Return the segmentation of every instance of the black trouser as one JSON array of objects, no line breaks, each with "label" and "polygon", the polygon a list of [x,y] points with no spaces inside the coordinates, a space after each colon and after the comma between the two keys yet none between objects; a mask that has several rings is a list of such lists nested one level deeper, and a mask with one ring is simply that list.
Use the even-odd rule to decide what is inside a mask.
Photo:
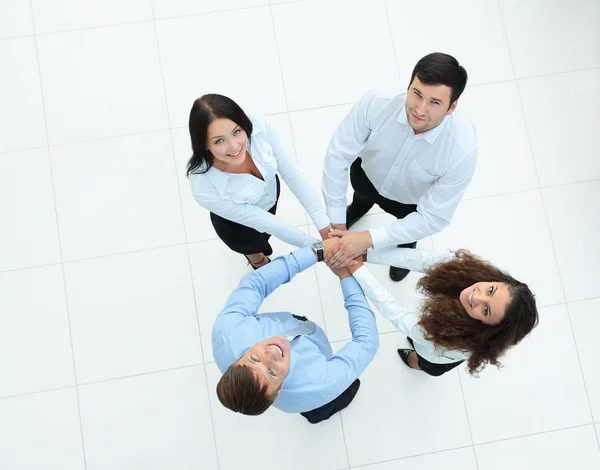
[{"label": "black trouser", "polygon": [[343,393],[330,402],[320,407],[310,411],[299,413],[303,416],[311,423],[317,423],[328,419],[338,411],[335,405],[336,400],[340,399],[344,394],[348,393],[352,387],[352,383]]},{"label": "black trouser", "polygon": [[[411,213],[416,211],[417,205],[413,204],[406,204],[386,198],[380,195],[365,173],[361,165],[362,161],[361,158],[357,158],[351,166],[350,173],[350,180],[354,191],[352,203],[353,212],[358,215],[368,212],[375,203],[384,211],[394,216],[398,219],[402,219]],[[413,242],[397,246],[401,247],[413,247]]]},{"label": "black trouser", "polygon": [[[447,363],[443,364],[430,362],[423,358],[415,351],[417,355],[419,368],[429,375],[434,376],[440,376],[456,367],[465,361],[463,360],[451,363]],[[414,343],[412,339],[408,336],[408,341],[414,349]]]},{"label": "black trouser", "polygon": [[[268,250],[268,241],[272,234],[258,232],[254,229],[229,220],[219,216],[211,212],[210,215],[211,221],[216,232],[220,239],[232,250],[238,253],[246,255],[257,253],[262,253]],[[274,206],[270,208],[268,212],[275,215],[280,192],[280,183],[278,175],[276,175],[277,189],[277,199]]]}]

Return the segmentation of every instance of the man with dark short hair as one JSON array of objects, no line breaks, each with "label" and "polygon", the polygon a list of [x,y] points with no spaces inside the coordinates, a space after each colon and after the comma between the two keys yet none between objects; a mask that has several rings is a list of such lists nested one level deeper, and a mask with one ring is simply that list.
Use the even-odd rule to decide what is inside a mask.
[{"label": "man with dark short hair", "polygon": [[[416,241],[441,231],[449,224],[459,202],[474,174],[477,155],[477,142],[474,127],[466,117],[455,111],[460,97],[467,83],[467,72],[453,56],[437,52],[423,57],[415,66],[408,86],[400,82],[375,88],[364,95],[338,127],[330,142],[325,159],[322,190],[328,214],[334,229],[347,230],[376,204],[384,211],[398,218],[391,225],[358,232],[346,232],[337,248],[331,251],[326,260],[327,264],[336,268],[347,266],[350,261],[370,248],[380,248],[392,246],[415,248]],[[407,269],[390,267],[390,279],[400,281],[409,273]],[[352,203],[347,206],[346,194],[349,179],[354,190]]]},{"label": "man with dark short hair", "polygon": [[357,393],[360,383],[358,378],[373,358],[378,348],[378,334],[374,316],[358,283],[346,268],[335,271],[340,280],[353,339],[334,355],[323,329],[304,317],[296,316],[289,312],[257,313],[264,299],[280,285],[288,282],[296,275],[323,259],[325,255],[339,241],[334,238],[295,251],[285,256],[277,258],[254,272],[245,275],[217,318],[212,331],[213,351],[217,365],[224,374],[217,386],[217,396],[222,404],[233,411],[248,415],[260,415],[272,405],[287,413],[300,413],[311,423],[318,423],[347,407]]}]

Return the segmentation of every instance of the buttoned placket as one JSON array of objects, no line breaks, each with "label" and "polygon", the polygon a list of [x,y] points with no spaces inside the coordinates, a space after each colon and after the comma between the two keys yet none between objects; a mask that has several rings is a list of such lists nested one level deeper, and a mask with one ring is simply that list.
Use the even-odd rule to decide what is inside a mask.
[{"label": "buttoned placket", "polygon": [[389,193],[400,171],[404,170],[409,163],[408,157],[412,148],[419,136],[417,135],[412,135],[406,138],[399,152],[382,184],[379,193]]}]

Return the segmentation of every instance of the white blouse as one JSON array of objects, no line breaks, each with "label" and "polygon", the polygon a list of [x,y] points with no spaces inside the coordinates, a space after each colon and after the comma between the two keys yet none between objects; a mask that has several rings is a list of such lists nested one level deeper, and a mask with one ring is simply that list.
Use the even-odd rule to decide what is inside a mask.
[{"label": "white blouse", "polygon": [[[367,297],[384,317],[391,321],[393,325],[413,340],[416,352],[422,357],[431,363],[446,364],[468,359],[469,353],[465,351],[447,349],[438,347],[433,343],[425,339],[423,331],[419,325],[420,314],[403,305],[390,294],[377,280],[370,272],[364,264],[353,275],[359,283]],[[430,266],[436,263],[450,260],[454,257],[454,253],[438,253],[426,250],[403,248],[387,248],[376,250],[368,249],[367,258],[368,262],[395,266],[408,269],[412,271],[423,272]]]},{"label": "white blouse", "polygon": [[253,228],[262,233],[269,233],[287,243],[299,247],[305,247],[318,240],[278,217],[267,212],[277,201],[276,173],[279,174],[311,217],[317,229],[321,230],[330,224],[324,205],[301,168],[288,152],[273,128],[264,117],[247,114],[253,125],[249,149],[253,161],[263,177],[264,181],[250,174],[235,174],[221,171],[213,166],[205,173],[192,173],[190,179],[193,195],[198,203],[210,211],[228,220]]}]

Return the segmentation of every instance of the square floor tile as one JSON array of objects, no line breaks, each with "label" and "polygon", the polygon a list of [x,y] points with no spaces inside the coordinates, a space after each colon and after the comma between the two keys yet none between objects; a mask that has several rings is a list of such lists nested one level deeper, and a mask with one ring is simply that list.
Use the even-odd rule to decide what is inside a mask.
[{"label": "square floor tile", "polygon": [[478,140],[478,157],[475,175],[465,194],[464,199],[514,192],[537,188],[539,183],[528,137],[516,82],[507,82],[470,87],[466,89],[458,104],[459,109],[469,117],[475,126]]},{"label": "square floor tile", "polygon": [[33,26],[31,14],[31,4],[22,0],[3,0],[0,4],[0,38],[29,35],[33,34]]},{"label": "square floor tile", "polygon": [[75,384],[72,353],[62,271],[59,265],[0,274],[0,322],[3,326],[0,330],[0,357],[4,358],[0,363],[0,397],[67,386]]},{"label": "square floor tile", "polygon": [[567,2],[560,0],[530,0],[525,2],[517,0],[499,0],[513,63],[517,77],[522,77],[562,72],[600,66],[600,30],[598,23],[597,1],[591,0],[578,0]]},{"label": "square floor tile", "polygon": [[352,404],[341,413],[351,466],[356,466],[471,445],[471,439],[458,374],[455,370],[440,377],[432,377],[420,371],[411,370],[404,365],[397,353],[398,347],[408,347],[408,343],[401,333],[380,335],[380,347],[375,358],[361,377],[361,387]]},{"label": "square floor tile", "polygon": [[340,421],[339,415],[316,425],[311,424],[299,414],[286,414],[272,407],[261,416],[248,416],[234,413],[222,406],[216,395],[216,385],[221,375],[215,363],[206,366],[218,453],[220,470],[261,470],[265,468],[265,455],[256,451],[256,440],[263,436],[268,440],[269,447],[267,460],[274,462],[280,462],[286,470],[333,470],[347,467],[347,459],[344,442],[344,435]]},{"label": "square floor tile", "polygon": [[44,0],[31,0],[36,33],[44,33],[118,24],[137,21],[153,20],[151,0],[128,0],[124,1],[116,0],[54,0],[50,1]]},{"label": "square floor tile", "polygon": [[0,400],[0,414],[2,418],[0,426],[0,468],[14,470],[28,470],[42,468],[46,470],[84,470],[85,468],[75,388],[66,389]]},{"label": "square floor tile", "polygon": [[461,369],[464,393],[474,442],[481,443],[591,423],[591,416],[565,304],[539,309],[540,320],[537,328],[519,344],[510,350],[501,361],[504,366],[500,369],[488,365],[477,379]]},{"label": "square floor tile", "polygon": [[64,260],[71,260],[183,243],[185,239],[183,222],[170,140],[168,131],[53,147],[51,151],[60,233]]},{"label": "square floor tile", "polygon": [[0,232],[0,271],[60,262],[61,256],[60,251],[49,156],[46,148],[42,148],[3,154],[0,154],[0,197],[11,204],[0,204],[0,217],[4,227]]},{"label": "square floor tile", "polygon": [[567,468],[591,469],[600,467],[600,455],[593,426],[586,426],[565,430],[503,441],[476,447],[477,458],[480,470],[503,470],[509,468],[513,470],[561,470]]},{"label": "square floor tile", "polygon": [[35,41],[33,37],[9,39],[0,41],[0,61],[3,65],[0,77],[0,126],[3,130],[0,134],[0,152],[37,147],[46,145],[46,132]]},{"label": "square floor tile", "polygon": [[[597,142],[594,135],[587,126],[582,126],[581,122],[594,122],[596,117],[592,110],[600,106],[600,93],[595,84],[600,82],[600,69],[527,79],[518,81],[528,130],[540,180],[541,186],[547,186],[600,178],[600,160],[596,158],[598,153]],[[548,98],[550,94],[554,96],[569,96],[569,99],[559,100],[550,103]],[[580,102],[587,102],[586,106],[579,106]]]},{"label": "square floor tile", "polygon": [[78,382],[82,383],[156,371],[201,363],[203,359],[199,336],[186,246],[174,247],[65,264],[67,296],[71,320],[74,353]]},{"label": "square floor tile", "polygon": [[192,242],[212,239],[217,237],[212,225],[210,218],[210,212],[199,205],[195,200],[192,193],[190,182],[186,175],[187,167],[187,163],[192,155],[191,144],[188,128],[178,128],[171,131],[175,156],[180,195],[183,211],[186,234],[188,242]]},{"label": "square floor tile", "polygon": [[[384,1],[376,0],[369,2],[333,0],[326,0],[318,2],[299,2],[272,6],[276,35],[287,98],[290,110],[295,110],[354,102],[365,92],[377,83],[395,80],[398,75]],[[309,35],[306,28],[311,24]]]},{"label": "square floor tile", "polygon": [[38,48],[49,140],[51,144],[57,144],[158,130],[168,128],[168,124],[154,24],[148,22],[121,26],[114,26],[38,36]]},{"label": "square floor tile", "polygon": [[568,301],[580,300],[597,297],[600,289],[600,247],[598,243],[600,231],[600,208],[597,203],[600,199],[600,180],[587,183],[583,183],[544,189],[543,194],[550,228],[566,297]]},{"label": "square floor tile", "polygon": [[[339,280],[325,264],[319,263],[316,268],[327,333],[330,341],[348,340],[352,337],[348,322],[348,314],[344,306],[344,298]],[[389,266],[367,263],[368,269],[388,291],[389,291],[403,304],[418,310],[422,297],[415,289],[416,283],[422,274],[415,272],[411,272],[406,279],[398,283],[392,281],[389,277]],[[393,216],[386,214],[375,214],[364,217],[352,227],[352,231],[360,231],[388,225],[394,221]],[[379,332],[384,333],[397,331],[393,324],[387,320],[370,304],[375,314]],[[427,238],[418,242],[418,247],[424,249],[432,249],[431,239]]]},{"label": "square floor tile", "polygon": [[116,470],[142,469],[147,470],[162,470],[168,468],[187,470],[202,468],[208,470],[216,469],[218,465],[212,428],[210,406],[207,394],[204,368],[200,366],[87,385],[79,389],[83,432],[86,454],[87,470],[94,470],[110,468]]},{"label": "square floor tile", "polygon": [[[211,338],[214,321],[243,276],[252,270],[243,256],[232,251],[219,239],[190,245],[190,255],[204,351],[207,362],[213,360]],[[275,311],[288,311],[294,314],[306,316],[323,327],[324,322],[319,299],[319,290],[313,267],[297,275],[290,283],[281,286],[266,299],[259,309],[260,313]],[[274,251],[272,258],[287,254],[296,249],[272,237],[270,241]],[[301,228],[306,231],[306,227]]]},{"label": "square floor tile", "polygon": [[456,249],[467,248],[474,254],[489,260],[519,280],[528,284],[535,294],[538,306],[557,304],[564,301],[560,279],[540,191],[529,191],[521,193],[489,197],[461,202],[450,225],[442,232],[433,236],[433,242],[436,250]]},{"label": "square floor tile", "polygon": [[477,465],[472,447],[471,447],[432,454],[392,461],[361,467],[364,470],[477,470]]},{"label": "square floor tile", "polygon": [[206,13],[261,6],[269,4],[269,0],[204,0],[200,1],[194,0],[152,0],[154,7],[154,13],[156,18],[166,18],[178,16]]},{"label": "square floor tile", "polygon": [[[287,111],[270,10],[266,7],[156,21],[171,125],[177,127],[186,126],[194,100],[207,93],[217,93],[226,95],[243,107],[265,114]],[[219,43],[219,53],[215,56],[198,56],[199,46]]]},{"label": "square floor tile", "polygon": [[[296,149],[298,162],[302,166],[313,186],[322,197],[322,188],[323,168],[328,146],[333,135],[339,125],[352,108],[351,104],[290,113],[292,128]],[[349,202],[351,201],[352,190],[349,181],[347,194]],[[357,100],[361,97],[357,96]]]},{"label": "square floor tile", "polygon": [[501,14],[496,0],[460,0],[452,2],[441,0],[427,1],[427,11],[436,13],[428,15],[426,21],[423,17],[424,11],[423,5],[415,2],[402,2],[388,1],[387,5],[392,33],[394,39],[396,55],[402,78],[408,81],[417,62],[424,56],[435,51],[443,52],[454,56],[467,71],[469,78],[468,84],[486,83],[514,78],[510,55],[503,27]]},{"label": "square floor tile", "polygon": [[597,315],[600,310],[600,298],[591,300],[571,303],[568,305],[574,336],[585,381],[586,388],[591,405],[594,421],[600,422],[600,371],[597,366],[596,360],[597,340],[595,333],[600,330],[600,317]]}]

